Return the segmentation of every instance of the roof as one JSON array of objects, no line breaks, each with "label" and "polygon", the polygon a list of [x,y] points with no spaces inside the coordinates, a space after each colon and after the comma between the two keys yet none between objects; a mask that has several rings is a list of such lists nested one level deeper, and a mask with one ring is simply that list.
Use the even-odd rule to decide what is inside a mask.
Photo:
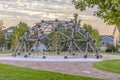
[{"label": "roof", "polygon": [[102,35],[100,36],[103,40],[103,38],[108,37],[112,39],[115,37],[111,35]]},{"label": "roof", "polygon": [[103,26],[92,26],[93,28],[98,30],[100,35],[113,35],[113,34],[115,27],[114,25],[110,26],[112,25],[105,25]]},{"label": "roof", "polygon": [[116,26],[114,29],[113,33],[113,35],[116,29],[119,31],[120,34],[120,28]]},{"label": "roof", "polygon": [[108,37],[113,38],[115,36],[111,35],[100,35],[101,38]]},{"label": "roof", "polygon": [[10,27],[5,29],[4,32],[5,32],[11,29],[15,29],[15,27],[13,26]]},{"label": "roof", "polygon": [[120,27],[117,27],[119,31],[120,33]]},{"label": "roof", "polygon": [[10,29],[14,29],[16,27],[12,26],[8,28],[6,28],[6,30]]}]

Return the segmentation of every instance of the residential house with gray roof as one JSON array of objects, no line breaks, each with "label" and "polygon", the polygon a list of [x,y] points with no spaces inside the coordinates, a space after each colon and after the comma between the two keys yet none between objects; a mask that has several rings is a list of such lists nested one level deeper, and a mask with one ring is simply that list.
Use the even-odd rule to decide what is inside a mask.
[{"label": "residential house with gray roof", "polygon": [[12,26],[4,30],[5,34],[5,41],[6,39],[5,44],[5,50],[11,50],[11,46],[10,37],[12,33],[15,28],[16,27]]}]

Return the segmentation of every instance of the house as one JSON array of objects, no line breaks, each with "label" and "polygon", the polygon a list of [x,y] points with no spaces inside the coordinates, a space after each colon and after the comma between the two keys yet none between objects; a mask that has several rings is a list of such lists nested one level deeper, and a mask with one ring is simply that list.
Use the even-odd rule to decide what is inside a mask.
[{"label": "house", "polygon": [[112,35],[102,35],[100,36],[101,40],[101,50],[105,51],[107,48],[108,43],[109,44],[114,45],[114,36]]},{"label": "house", "polygon": [[4,30],[5,34],[5,50],[11,50],[11,47],[10,36],[15,28],[16,27],[12,26]]},{"label": "house", "polygon": [[114,46],[116,46],[118,42],[120,33],[120,28],[119,27],[115,27],[113,33],[114,39],[113,43],[114,41]]},{"label": "house", "polygon": [[102,50],[106,49],[107,48],[107,44],[112,44],[110,45],[116,46],[118,43],[120,32],[120,28],[118,27],[113,27],[115,28],[111,29],[111,33],[109,33],[107,32],[109,31],[105,30],[107,34],[108,33],[108,34],[109,35],[100,35],[101,39],[101,46]]},{"label": "house", "polygon": [[114,36],[112,35],[102,35],[100,36],[101,38],[101,45],[104,47],[108,46],[106,45],[109,44],[114,45],[114,41],[113,43],[114,39]]}]

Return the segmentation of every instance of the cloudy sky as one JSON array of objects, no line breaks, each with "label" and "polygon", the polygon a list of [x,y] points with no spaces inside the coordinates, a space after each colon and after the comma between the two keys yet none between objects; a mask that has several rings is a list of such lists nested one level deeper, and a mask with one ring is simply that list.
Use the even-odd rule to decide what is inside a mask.
[{"label": "cloudy sky", "polygon": [[[37,22],[38,22],[43,19],[48,20],[52,20],[57,18],[58,19],[65,20],[69,20],[73,18],[73,14],[76,12],[80,13],[79,14],[79,18],[83,21],[81,22],[84,23],[90,24],[95,28],[99,29],[100,31],[104,31],[106,27],[106,29],[108,29],[102,20],[98,19],[97,17],[93,16],[93,11],[97,9],[93,8],[95,9],[87,9],[87,11],[85,12],[76,11],[76,8],[75,10],[73,3],[72,5],[71,0],[0,0],[0,19],[2,19],[7,27],[14,25],[16,25],[19,21],[23,21],[27,23],[31,26],[32,26]],[[108,28],[111,30],[109,30],[110,32],[113,27]],[[102,34],[104,33],[102,32],[101,32]]]}]

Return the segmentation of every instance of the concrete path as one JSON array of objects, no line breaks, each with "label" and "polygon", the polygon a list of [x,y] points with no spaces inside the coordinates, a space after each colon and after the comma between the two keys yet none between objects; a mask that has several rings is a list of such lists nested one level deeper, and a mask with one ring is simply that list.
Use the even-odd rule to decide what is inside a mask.
[{"label": "concrete path", "polygon": [[74,57],[70,57],[66,59],[65,60],[64,56],[47,56],[46,58],[42,58],[42,56],[40,57],[35,57],[37,58],[33,57],[35,58],[31,57],[26,58],[22,57],[14,57],[10,56],[12,57],[0,57],[0,60],[5,60],[12,61],[10,60],[15,61],[38,61],[47,62],[45,61],[50,62],[91,62],[102,61],[100,59],[90,58],[86,58]]}]

